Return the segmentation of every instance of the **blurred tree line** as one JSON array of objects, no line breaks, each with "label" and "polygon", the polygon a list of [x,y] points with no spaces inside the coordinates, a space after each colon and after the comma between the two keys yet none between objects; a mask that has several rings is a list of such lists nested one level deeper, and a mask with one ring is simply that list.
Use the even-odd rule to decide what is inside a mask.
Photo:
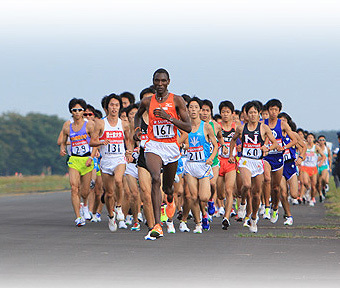
[{"label": "blurred tree line", "polygon": [[40,175],[41,173],[50,174],[63,174],[67,172],[67,168],[65,164],[66,158],[59,156],[59,146],[56,144],[59,133],[65,120],[61,119],[56,116],[50,116],[37,113],[30,113],[25,116],[15,113],[5,113],[0,116],[0,176],[7,176],[13,175],[17,172],[26,175]]}]

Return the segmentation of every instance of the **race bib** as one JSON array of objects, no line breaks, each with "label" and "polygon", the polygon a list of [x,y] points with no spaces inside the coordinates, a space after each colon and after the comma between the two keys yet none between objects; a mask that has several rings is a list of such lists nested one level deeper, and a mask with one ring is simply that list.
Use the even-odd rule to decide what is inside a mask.
[{"label": "race bib", "polygon": [[262,156],[262,151],[260,148],[260,144],[254,144],[244,143],[244,145],[242,151],[242,156],[254,159],[260,159]]},{"label": "race bib", "polygon": [[159,139],[172,138],[175,136],[174,129],[174,124],[170,123],[166,122],[168,123],[153,125],[153,133],[155,138]]},{"label": "race bib", "polygon": [[283,157],[284,161],[288,161],[288,160],[292,159],[291,154],[289,149],[286,149],[284,152]]},{"label": "race bib", "polygon": [[78,141],[72,142],[71,151],[73,155],[83,156],[85,154],[90,152],[90,147],[87,142],[86,140],[81,140],[83,141]]},{"label": "race bib", "polygon": [[188,156],[187,156],[188,161],[200,162],[204,162],[205,160],[205,158],[203,146],[198,146],[200,147],[189,147],[188,152],[187,150]]}]

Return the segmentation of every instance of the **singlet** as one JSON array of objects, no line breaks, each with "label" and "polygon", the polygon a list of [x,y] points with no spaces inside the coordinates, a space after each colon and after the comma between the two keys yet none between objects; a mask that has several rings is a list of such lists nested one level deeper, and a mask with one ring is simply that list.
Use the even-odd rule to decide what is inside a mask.
[{"label": "singlet", "polygon": [[312,148],[308,148],[308,146],[307,145],[306,158],[301,164],[301,166],[312,167],[316,167],[317,165],[318,160],[318,156],[316,152],[316,147],[314,144]]},{"label": "singlet", "polygon": [[[295,160],[296,158],[296,147],[294,146],[284,150],[283,156],[284,162],[291,160]],[[289,138],[288,134],[282,138],[284,147],[285,146],[288,145],[291,141],[290,136]]]},{"label": "singlet", "polygon": [[329,167],[329,163],[328,156],[329,158],[328,149],[326,145],[325,144],[324,150],[323,152],[326,158],[322,164],[321,166],[325,166]]},{"label": "singlet", "polygon": [[140,139],[141,137],[140,146],[140,147],[144,149],[145,145],[146,141],[147,143],[148,137],[148,126],[145,122],[142,116],[141,119],[141,134]]},{"label": "singlet", "polygon": [[205,162],[210,156],[211,155],[210,150],[210,142],[207,141],[205,137],[204,130],[204,126],[205,122],[201,121],[200,125],[197,131],[195,132],[190,132],[188,135],[189,147],[187,151],[187,161],[196,162]]},{"label": "singlet", "polygon": [[262,156],[262,151],[260,148],[264,145],[264,141],[262,138],[260,129],[261,125],[260,121],[254,131],[252,131],[248,130],[248,123],[245,123],[244,128],[242,134],[242,157],[244,157],[254,159],[262,159],[263,155]]},{"label": "singlet", "polygon": [[72,127],[72,123],[70,123],[70,137],[69,135],[71,146],[71,156],[75,156],[86,157],[91,155],[91,150],[89,145],[90,139],[90,138],[87,133],[86,130],[87,121],[85,121],[82,127],[79,131],[75,132]]},{"label": "singlet", "polygon": [[109,144],[100,146],[100,152],[102,156],[103,159],[111,158],[115,158],[124,156],[125,157],[124,134],[122,123],[121,119],[119,118],[116,126],[112,127],[109,123],[106,117],[105,119],[103,119],[105,125],[104,127],[104,131],[102,135],[99,139],[100,140],[104,140],[108,139],[109,140]]},{"label": "singlet", "polygon": [[[236,123],[234,122],[232,122],[232,126],[230,130],[228,131],[224,130],[222,126],[222,124],[220,124],[222,128],[222,134],[224,141],[224,143],[228,149],[228,153],[227,154],[223,154],[222,146],[219,147],[219,151],[218,153],[219,157],[224,158],[228,158],[230,157],[230,153],[229,149],[230,147],[230,143],[236,131]],[[234,146],[234,149],[232,153],[232,157],[236,155],[236,149]]]},{"label": "singlet", "polygon": [[156,100],[156,96],[155,94],[151,96],[151,100],[149,110],[149,116],[148,137],[150,139],[146,141],[152,140],[158,142],[173,143],[178,143],[177,138],[177,127],[171,122],[165,119],[159,118],[154,115],[153,111],[161,106],[164,110],[174,118],[179,119],[176,109],[174,101],[174,94],[169,93],[168,97],[165,102],[161,103]]},{"label": "singlet", "polygon": [[[283,146],[282,141],[283,138],[281,125],[281,121],[282,120],[278,119],[277,120],[276,126],[272,129],[269,127],[271,130],[273,135],[277,141],[278,143],[281,147]],[[281,154],[282,156],[283,152],[281,151],[277,151],[277,149],[273,150],[271,150],[267,153],[270,155],[275,154]],[[265,119],[263,123],[269,126],[269,119]],[[272,144],[269,140],[269,148]]]}]

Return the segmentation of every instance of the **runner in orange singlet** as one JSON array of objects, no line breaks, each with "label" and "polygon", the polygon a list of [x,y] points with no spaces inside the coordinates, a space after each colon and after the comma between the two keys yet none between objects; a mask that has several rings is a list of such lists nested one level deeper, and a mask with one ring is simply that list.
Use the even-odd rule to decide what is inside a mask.
[{"label": "runner in orange singlet", "polygon": [[173,185],[177,167],[177,162],[180,156],[179,146],[177,142],[177,128],[189,133],[191,130],[191,123],[187,111],[185,102],[183,98],[168,92],[167,88],[170,83],[169,74],[165,69],[158,69],[153,76],[153,83],[156,93],[150,97],[144,98],[135,117],[135,139],[139,139],[141,132],[141,118],[144,112],[148,111],[149,117],[148,136],[148,140],[145,144],[145,151],[146,165],[152,177],[152,187],[151,196],[155,219],[155,225],[145,239],[150,240],[163,236],[163,232],[160,224],[160,214],[162,198],[160,189],[161,181],[160,177],[161,173],[161,169],[163,166],[163,190],[167,197],[167,213],[169,218],[172,218],[175,212],[175,204],[173,198]]}]

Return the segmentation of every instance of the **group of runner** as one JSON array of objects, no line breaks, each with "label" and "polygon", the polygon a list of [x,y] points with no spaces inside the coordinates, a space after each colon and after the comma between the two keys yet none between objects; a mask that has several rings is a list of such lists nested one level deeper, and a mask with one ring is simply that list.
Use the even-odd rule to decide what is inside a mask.
[{"label": "group of runner", "polygon": [[230,225],[230,218],[234,217],[252,232],[257,233],[257,225],[260,217],[274,223],[278,221],[278,208],[281,203],[285,213],[284,225],[293,225],[293,217],[290,210],[290,204],[307,203],[314,207],[316,195],[323,201],[329,178],[331,155],[324,136],[320,135],[317,141],[312,133],[297,129],[289,114],[281,112],[283,103],[276,99],[269,100],[265,105],[258,101],[248,101],[239,112],[230,101],[222,101],[219,105],[219,114],[213,117],[213,105],[211,101],[185,95],[180,96],[167,92],[170,81],[169,73],[164,69],[158,69],[153,76],[153,85],[140,92],[140,103],[135,104],[134,96],[126,91],[120,95],[112,94],[101,99],[105,116],[81,99],[72,99],[69,103],[69,110],[72,115],[71,120],[65,122],[58,140],[61,155],[70,155],[68,162],[72,203],[76,217],[76,226],[83,226],[87,221],[100,222],[104,202],[108,213],[108,225],[111,232],[132,225],[130,230],[139,231],[141,222],[145,222],[149,230],[144,239],[154,240],[163,236],[163,222],[168,233],[175,233],[174,217],[177,209],[177,217],[180,221],[179,228],[180,232],[190,232],[187,222],[191,216],[195,222],[194,233],[201,233],[210,229],[211,218],[222,216],[221,227],[226,231]]}]

